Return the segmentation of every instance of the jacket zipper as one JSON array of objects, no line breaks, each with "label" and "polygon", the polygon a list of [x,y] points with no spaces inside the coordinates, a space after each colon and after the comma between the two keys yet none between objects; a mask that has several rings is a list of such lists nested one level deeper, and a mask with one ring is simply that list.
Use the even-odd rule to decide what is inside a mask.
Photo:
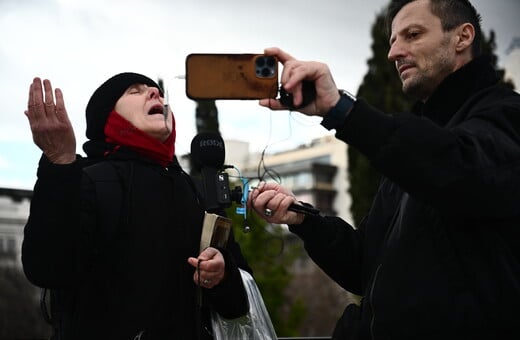
[{"label": "jacket zipper", "polygon": [[372,308],[372,316],[370,324],[370,335],[372,340],[376,339],[375,338],[374,334],[375,314],[374,302],[373,300],[375,284],[377,280],[378,274],[379,271],[382,265],[383,264],[379,264],[376,270],[370,291],[370,299],[369,299],[371,310]]}]

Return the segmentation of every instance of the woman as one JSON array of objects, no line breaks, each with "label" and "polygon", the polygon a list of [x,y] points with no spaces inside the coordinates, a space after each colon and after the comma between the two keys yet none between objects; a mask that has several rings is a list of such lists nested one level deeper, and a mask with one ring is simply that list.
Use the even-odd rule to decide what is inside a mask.
[{"label": "woman", "polygon": [[62,92],[55,89],[55,103],[50,81],[35,79],[30,87],[28,107],[25,113],[29,120],[35,144],[43,151],[23,243],[22,260],[26,276],[35,285],[52,289],[53,339],[210,339],[209,307],[227,318],[234,318],[247,313],[248,305],[238,266],[250,271],[232,234],[225,249],[207,248],[198,254],[204,212],[190,178],[179,166],[174,153],[175,124],[172,112],[163,113],[163,95],[158,85],[148,77],[134,73],[120,73],[107,80],[92,95],[86,109],[86,133],[88,140],[83,147],[87,158],[75,155],[75,136],[65,109]]}]

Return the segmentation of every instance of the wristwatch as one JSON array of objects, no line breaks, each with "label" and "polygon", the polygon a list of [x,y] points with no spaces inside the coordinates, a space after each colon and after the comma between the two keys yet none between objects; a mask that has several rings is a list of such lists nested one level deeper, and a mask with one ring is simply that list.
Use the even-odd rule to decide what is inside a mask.
[{"label": "wristwatch", "polygon": [[329,110],[324,117],[321,123],[322,126],[329,130],[337,128],[342,124],[352,109],[356,101],[356,97],[344,90],[339,89],[340,98],[334,107]]}]

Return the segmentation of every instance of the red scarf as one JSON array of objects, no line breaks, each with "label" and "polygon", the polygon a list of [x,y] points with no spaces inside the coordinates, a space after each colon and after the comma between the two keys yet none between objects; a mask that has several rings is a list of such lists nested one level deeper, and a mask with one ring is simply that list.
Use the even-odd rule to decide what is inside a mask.
[{"label": "red scarf", "polygon": [[121,146],[125,146],[143,156],[165,166],[169,165],[172,161],[174,155],[175,145],[175,122],[173,119],[172,132],[163,143],[140,130],[113,109],[108,116],[104,129],[105,137],[105,142],[117,145],[112,152],[115,152]]}]

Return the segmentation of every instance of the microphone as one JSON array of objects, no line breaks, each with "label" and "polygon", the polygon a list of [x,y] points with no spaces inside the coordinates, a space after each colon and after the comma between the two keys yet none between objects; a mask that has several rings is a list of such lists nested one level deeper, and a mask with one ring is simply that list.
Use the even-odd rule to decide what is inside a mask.
[{"label": "microphone", "polygon": [[[292,203],[288,208],[289,211],[292,211],[298,213],[302,213],[306,215],[318,215],[320,214],[320,210],[308,205],[303,205]],[[256,189],[256,187],[251,187],[250,190],[252,190]]]},{"label": "microphone", "polygon": [[[222,170],[227,166],[224,165],[225,155],[225,144],[222,138],[219,134],[212,132],[203,132],[196,135],[191,142],[191,158],[193,167],[201,172],[202,178],[202,194],[204,198],[205,209],[209,212],[219,213],[223,208],[231,206],[232,195],[229,186],[229,181],[228,174]],[[320,215],[320,210],[305,205],[291,204],[288,209],[292,211],[309,215]]]},{"label": "microphone", "polygon": [[225,158],[225,145],[223,139],[219,134],[211,132],[204,132],[196,134],[191,143],[191,157],[194,164],[197,168],[208,167],[219,170],[223,167]]},{"label": "microphone", "polygon": [[224,165],[225,155],[225,145],[223,139],[219,134],[210,132],[204,132],[196,135],[191,142],[191,157],[193,166],[201,172],[203,185],[203,193],[205,208],[208,212],[219,212],[222,208],[231,203],[228,177],[227,173],[221,171]]},{"label": "microphone", "polygon": [[315,208],[303,205],[300,205],[292,203],[289,207],[288,210],[299,213],[302,213],[306,215],[319,215],[321,211]]}]

